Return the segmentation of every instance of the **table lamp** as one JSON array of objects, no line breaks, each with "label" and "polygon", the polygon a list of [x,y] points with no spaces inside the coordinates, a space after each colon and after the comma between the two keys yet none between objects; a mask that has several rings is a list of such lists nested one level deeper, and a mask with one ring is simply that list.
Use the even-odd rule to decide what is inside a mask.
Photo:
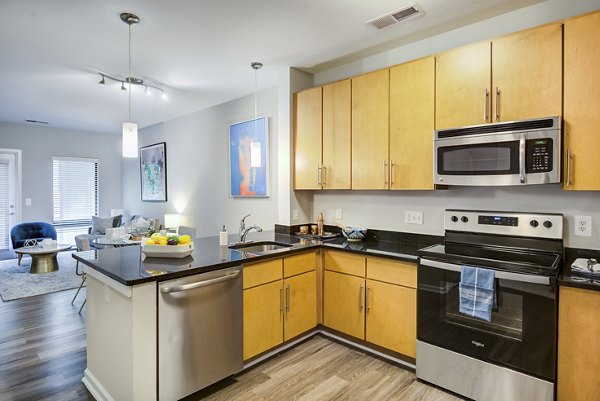
[{"label": "table lamp", "polygon": [[[177,233],[178,228],[180,224],[180,214],[165,214],[164,219],[165,225],[164,223],[166,230],[167,228],[168,232],[173,232]],[[170,230],[173,229],[173,231]]]}]

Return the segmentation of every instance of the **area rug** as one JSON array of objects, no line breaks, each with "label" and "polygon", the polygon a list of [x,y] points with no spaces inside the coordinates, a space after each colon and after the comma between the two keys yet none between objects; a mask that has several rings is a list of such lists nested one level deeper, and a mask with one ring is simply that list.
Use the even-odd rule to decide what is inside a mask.
[{"label": "area rug", "polygon": [[7,301],[77,288],[81,282],[81,276],[77,276],[75,272],[76,260],[71,257],[72,252],[59,252],[58,257],[59,271],[42,274],[33,274],[29,273],[31,262],[31,257],[24,256],[19,267],[16,259],[0,261],[0,296],[3,301]]}]

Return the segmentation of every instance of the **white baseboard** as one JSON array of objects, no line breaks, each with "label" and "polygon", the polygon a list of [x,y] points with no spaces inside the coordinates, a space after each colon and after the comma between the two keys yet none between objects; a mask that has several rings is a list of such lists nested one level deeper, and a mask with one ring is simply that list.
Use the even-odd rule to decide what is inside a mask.
[{"label": "white baseboard", "polygon": [[86,368],[82,380],[82,382],[88,390],[97,401],[115,401],[112,397],[108,392],[97,379],[90,370]]}]

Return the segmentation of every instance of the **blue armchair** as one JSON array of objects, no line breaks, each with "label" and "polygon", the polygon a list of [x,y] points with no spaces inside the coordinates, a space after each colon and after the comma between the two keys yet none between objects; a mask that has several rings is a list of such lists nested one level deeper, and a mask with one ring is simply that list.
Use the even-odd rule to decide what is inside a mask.
[{"label": "blue armchair", "polygon": [[[10,234],[13,250],[24,246],[25,241],[32,239],[40,241],[46,238],[57,239],[57,233],[55,228],[51,224],[43,222],[29,222],[15,225],[11,230]],[[18,254],[18,264],[20,265],[22,254]]]}]

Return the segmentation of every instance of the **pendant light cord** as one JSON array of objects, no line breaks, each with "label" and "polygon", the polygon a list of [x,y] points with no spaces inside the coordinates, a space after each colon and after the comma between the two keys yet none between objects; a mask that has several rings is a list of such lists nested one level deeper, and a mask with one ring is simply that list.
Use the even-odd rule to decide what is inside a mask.
[{"label": "pendant light cord", "polygon": [[257,92],[258,88],[257,81],[257,75],[258,69],[256,68],[254,69],[255,75],[254,80],[255,85],[254,96],[254,135],[256,138],[257,132],[257,114],[258,109],[257,104]]},{"label": "pendant light cord", "polygon": [[129,69],[128,76],[127,80],[129,85],[128,92],[128,110],[129,116],[128,121],[131,122],[131,82],[130,77],[132,76],[131,73],[131,23],[128,23],[129,29],[129,34],[128,53],[128,57]]}]

